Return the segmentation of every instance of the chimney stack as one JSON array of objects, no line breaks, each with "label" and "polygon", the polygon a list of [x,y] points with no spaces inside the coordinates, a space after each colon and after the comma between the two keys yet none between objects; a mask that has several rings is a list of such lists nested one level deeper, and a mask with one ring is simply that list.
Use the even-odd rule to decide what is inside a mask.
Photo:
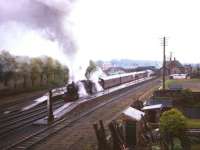
[{"label": "chimney stack", "polygon": [[170,63],[172,60],[172,52],[170,52]]}]

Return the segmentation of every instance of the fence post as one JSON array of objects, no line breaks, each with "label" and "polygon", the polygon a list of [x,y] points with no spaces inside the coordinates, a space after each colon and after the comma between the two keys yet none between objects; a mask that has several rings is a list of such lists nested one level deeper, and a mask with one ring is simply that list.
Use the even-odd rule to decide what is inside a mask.
[{"label": "fence post", "polygon": [[54,119],[53,111],[52,106],[52,92],[50,89],[49,94],[49,96],[47,100],[47,105],[48,119],[48,123],[52,123]]}]

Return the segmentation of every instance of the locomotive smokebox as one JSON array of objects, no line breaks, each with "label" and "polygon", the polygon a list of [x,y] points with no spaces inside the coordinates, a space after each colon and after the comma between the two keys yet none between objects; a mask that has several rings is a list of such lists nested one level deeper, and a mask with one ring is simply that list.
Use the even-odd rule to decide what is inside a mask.
[{"label": "locomotive smokebox", "polygon": [[72,101],[80,99],[79,98],[78,90],[79,90],[78,86],[73,82],[72,83],[67,85],[67,92],[65,96],[65,101]]}]

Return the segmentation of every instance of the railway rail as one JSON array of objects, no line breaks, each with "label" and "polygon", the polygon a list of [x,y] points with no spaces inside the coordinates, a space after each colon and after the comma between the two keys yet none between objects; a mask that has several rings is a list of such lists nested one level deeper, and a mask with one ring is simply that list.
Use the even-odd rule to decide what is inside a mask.
[{"label": "railway rail", "polygon": [[[32,124],[33,122],[46,116],[47,112],[46,105],[44,104],[42,104],[38,106],[38,107],[24,111],[18,112],[17,114],[13,114],[8,116],[2,117],[0,119],[0,137],[1,137],[5,136],[11,132],[16,131],[14,130],[21,128],[19,127],[24,127]],[[53,102],[53,108],[54,110],[58,108],[65,103],[64,102],[63,100],[62,100],[57,101]]]},{"label": "railway rail", "polygon": [[[39,98],[44,96],[48,96],[48,93],[44,94],[40,94],[36,96],[33,96],[29,98],[21,98],[24,100],[17,100],[16,102],[12,102],[8,104],[8,103],[4,105],[0,106],[0,120],[6,116],[12,115],[17,113],[21,112],[21,108],[27,105],[31,102]],[[66,87],[64,86],[65,87],[60,87],[52,89],[52,94],[54,95],[52,95],[55,99],[59,98],[59,96],[64,94],[65,91],[66,93]],[[43,102],[39,103],[38,103],[37,107],[39,107],[45,103]]]},{"label": "railway rail", "polygon": [[[133,88],[127,88],[126,87],[126,91],[121,93],[116,96],[105,101],[95,106],[80,114],[80,115],[73,118],[63,118],[40,130],[34,133],[33,133],[26,137],[18,141],[13,144],[9,145],[10,146],[3,148],[6,150],[10,150],[15,149],[13,150],[21,149],[19,150],[27,149],[31,147],[49,136],[54,134],[63,129],[71,125],[79,120],[84,119],[82,118],[86,117],[92,113],[108,104],[112,103],[134,91],[133,90]],[[139,88],[141,86],[138,86],[156,79],[153,79],[131,86],[136,88],[134,88],[135,89]]]}]

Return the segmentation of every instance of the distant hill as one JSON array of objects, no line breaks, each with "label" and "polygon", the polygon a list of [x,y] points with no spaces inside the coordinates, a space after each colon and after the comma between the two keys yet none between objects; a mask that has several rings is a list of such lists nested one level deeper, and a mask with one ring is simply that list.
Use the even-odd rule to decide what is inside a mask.
[{"label": "distant hill", "polygon": [[158,61],[144,60],[134,60],[126,59],[116,60],[118,59],[114,59],[110,61],[98,61],[96,62],[100,67],[101,65],[106,63],[107,65],[108,63],[112,66],[115,67],[130,68],[135,68],[143,66],[155,66],[156,68],[160,68],[162,64],[163,63]]}]

